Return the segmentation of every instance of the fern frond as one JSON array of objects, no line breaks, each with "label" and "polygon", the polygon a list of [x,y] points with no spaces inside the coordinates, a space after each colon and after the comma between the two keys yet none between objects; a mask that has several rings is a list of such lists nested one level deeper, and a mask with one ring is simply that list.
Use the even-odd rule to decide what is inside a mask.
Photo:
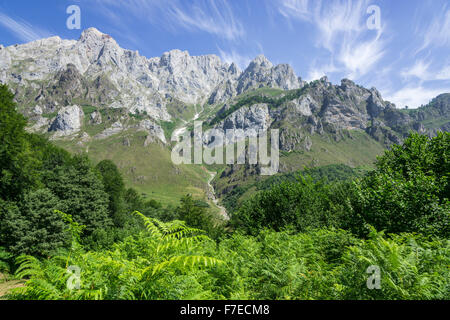
[{"label": "fern frond", "polygon": [[193,255],[188,256],[176,256],[169,259],[157,265],[152,268],[152,276],[167,269],[168,268],[173,266],[176,267],[191,267],[203,265],[206,267],[211,266],[209,267],[224,263],[220,260],[212,257]]},{"label": "fern frond", "polygon": [[16,271],[16,276],[19,278],[26,278],[35,276],[36,277],[44,277],[44,272],[42,267],[42,263],[36,258],[32,256],[24,255],[20,255],[16,260],[16,261],[19,266],[17,270]]},{"label": "fern frond", "polygon": [[200,242],[209,240],[209,237],[205,235],[196,235],[198,236],[187,237],[179,239],[175,237],[176,238],[171,238],[165,239],[164,243],[158,245],[156,249],[157,253],[171,249],[178,249],[184,247],[188,247]]},{"label": "fern frond", "polygon": [[147,230],[148,231],[149,231],[152,236],[154,236],[159,239],[163,237],[163,235],[159,227],[163,224],[156,219],[148,217],[137,211],[136,210],[133,214],[137,215],[138,216],[142,219]]}]

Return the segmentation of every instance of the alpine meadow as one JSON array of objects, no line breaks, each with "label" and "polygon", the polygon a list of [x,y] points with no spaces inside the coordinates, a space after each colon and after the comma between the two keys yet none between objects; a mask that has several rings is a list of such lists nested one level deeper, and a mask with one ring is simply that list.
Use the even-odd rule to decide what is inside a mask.
[{"label": "alpine meadow", "polygon": [[[214,0],[60,1],[42,0],[37,3],[0,1],[0,55],[0,300],[450,300],[450,6],[447,0],[405,2],[334,0]],[[262,305],[254,305],[252,310],[266,312]]]}]

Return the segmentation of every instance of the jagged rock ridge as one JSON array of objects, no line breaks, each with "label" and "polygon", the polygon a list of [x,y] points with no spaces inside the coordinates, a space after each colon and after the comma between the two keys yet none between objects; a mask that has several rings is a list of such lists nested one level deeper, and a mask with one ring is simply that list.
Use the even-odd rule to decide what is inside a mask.
[{"label": "jagged rock ridge", "polygon": [[[173,50],[158,57],[148,59],[137,52],[121,48],[113,38],[93,28],[84,31],[78,40],[63,40],[56,36],[21,45],[0,48],[0,81],[13,87],[21,111],[32,120],[31,131],[52,131],[54,138],[63,138],[80,132],[86,122],[92,125],[106,125],[104,129],[92,138],[101,139],[131,128],[146,130],[151,138],[166,143],[167,139],[162,128],[162,121],[176,121],[169,109],[174,100],[183,104],[185,109],[197,104],[203,106],[203,112],[222,104],[219,114],[227,111],[240,96],[259,88],[276,88],[289,92],[298,89],[301,93],[276,108],[266,103],[256,103],[245,106],[226,116],[216,127],[243,129],[247,128],[262,129],[276,127],[281,129],[281,145],[284,150],[294,150],[301,146],[311,147],[306,136],[314,134],[333,133],[338,140],[342,130],[362,130],[386,145],[399,142],[409,129],[431,134],[439,130],[448,130],[449,124],[445,122],[436,127],[428,126],[436,116],[447,120],[449,100],[445,95],[438,97],[430,107],[414,112],[401,112],[394,105],[384,100],[376,89],[366,89],[347,79],[342,80],[341,85],[333,85],[325,78],[308,84],[296,75],[294,71],[288,64],[273,65],[264,55],[257,56],[243,72],[234,64],[223,63],[216,55],[190,56],[187,51]],[[109,112],[101,113],[105,110],[119,110]],[[83,139],[88,140],[84,131]]]}]

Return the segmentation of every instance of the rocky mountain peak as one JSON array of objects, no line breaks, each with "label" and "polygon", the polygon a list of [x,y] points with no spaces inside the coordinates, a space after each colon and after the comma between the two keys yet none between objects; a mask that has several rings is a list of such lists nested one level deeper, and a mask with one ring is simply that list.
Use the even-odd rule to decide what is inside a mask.
[{"label": "rocky mountain peak", "polygon": [[303,86],[303,82],[296,76],[294,71],[290,65],[282,64],[275,66],[263,55],[259,55],[253,60],[239,78],[237,89],[238,94],[242,93],[252,88],[264,86],[286,90],[297,89]]},{"label": "rocky mountain peak", "polygon": [[[341,87],[345,90],[347,88],[356,87],[355,81],[354,83],[352,80],[345,78],[341,80]],[[328,81],[326,77],[325,76],[326,80],[327,81]]]},{"label": "rocky mountain peak", "polygon": [[82,32],[82,33],[78,41],[85,42],[92,40],[99,41],[97,40],[107,41],[114,40],[111,36],[101,32],[97,29],[93,27],[86,29]]},{"label": "rocky mountain peak", "polygon": [[[243,72],[233,63],[225,63],[216,55],[191,56],[189,52],[176,49],[164,53],[159,57],[149,59],[134,51],[122,49],[112,37],[94,28],[83,30],[79,40],[62,40],[58,37],[39,40],[26,44],[0,48],[0,82],[14,85],[18,104],[32,106],[23,113],[34,118],[37,129],[73,133],[83,127],[82,112],[74,105],[94,107],[98,110],[107,109],[123,109],[123,113],[144,115],[153,121],[172,121],[176,116],[173,103],[181,104],[179,110],[191,108],[198,104],[204,105],[205,111],[220,103],[227,104],[242,93],[265,87],[289,90],[302,88],[306,83],[299,78],[289,64],[274,65],[263,55],[257,56]],[[395,125],[409,122],[408,116],[398,116],[389,110],[395,106],[383,100],[377,89],[367,90],[348,79],[343,79],[340,85],[332,85],[326,76],[309,86],[306,94],[286,104],[286,108],[293,111],[295,127],[303,117],[314,124],[313,132],[322,132],[322,123],[338,129],[351,129],[366,130],[374,119]],[[441,114],[447,114],[448,96],[437,97],[434,104],[438,106]],[[424,110],[417,114],[417,119],[429,117],[430,111]],[[117,132],[122,119],[115,119],[119,124],[110,132]],[[91,116],[92,123],[103,122],[95,116]],[[112,122],[104,119],[103,124]]]},{"label": "rocky mountain peak", "polygon": [[176,49],[163,53],[160,59],[160,65],[163,66],[171,66],[176,65],[183,61],[187,61],[185,60],[190,56],[188,51],[182,51],[178,49]]},{"label": "rocky mountain peak", "polygon": [[249,69],[251,70],[255,68],[256,67],[262,68],[269,69],[273,67],[273,64],[263,55],[261,54],[259,55],[251,61],[247,69]]},{"label": "rocky mountain peak", "polygon": [[239,68],[236,63],[232,62],[229,68],[228,67],[228,72],[233,75],[237,75],[241,73],[242,72]]},{"label": "rocky mountain peak", "polygon": [[86,55],[90,64],[95,64],[102,58],[101,64],[108,64],[112,57],[114,59],[113,63],[118,64],[117,57],[123,54],[123,50],[119,46],[115,40],[109,35],[105,34],[101,32],[95,28],[90,28],[83,31],[80,37],[75,46],[82,55]]}]

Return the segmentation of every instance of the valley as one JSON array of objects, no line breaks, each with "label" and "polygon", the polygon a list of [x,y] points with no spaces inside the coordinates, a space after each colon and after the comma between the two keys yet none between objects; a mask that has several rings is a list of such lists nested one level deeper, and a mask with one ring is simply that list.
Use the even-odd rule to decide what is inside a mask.
[{"label": "valley", "polygon": [[[347,78],[332,83],[326,76],[308,82],[301,78],[288,63],[274,64],[260,53],[243,68],[216,55],[194,55],[176,48],[151,58],[121,47],[112,36],[90,27],[75,41],[56,36],[0,48],[0,272],[12,276],[0,284],[0,299],[25,300],[320,300],[449,299],[450,204],[449,200],[450,94],[445,91],[415,110],[387,101],[375,87],[369,89]],[[277,172],[265,176],[267,164],[247,151],[241,164],[216,164],[203,154],[197,164],[176,164],[171,157],[180,134],[201,142],[202,149],[215,144],[218,135],[229,130],[244,132],[243,138],[231,141],[227,147],[243,146],[250,151],[256,132],[277,132],[268,142],[279,147],[262,151],[278,154]],[[372,291],[367,285],[368,272],[374,266],[382,267],[382,288]],[[194,121],[202,121],[203,137],[194,134]],[[224,152],[222,146],[213,152]]]}]

